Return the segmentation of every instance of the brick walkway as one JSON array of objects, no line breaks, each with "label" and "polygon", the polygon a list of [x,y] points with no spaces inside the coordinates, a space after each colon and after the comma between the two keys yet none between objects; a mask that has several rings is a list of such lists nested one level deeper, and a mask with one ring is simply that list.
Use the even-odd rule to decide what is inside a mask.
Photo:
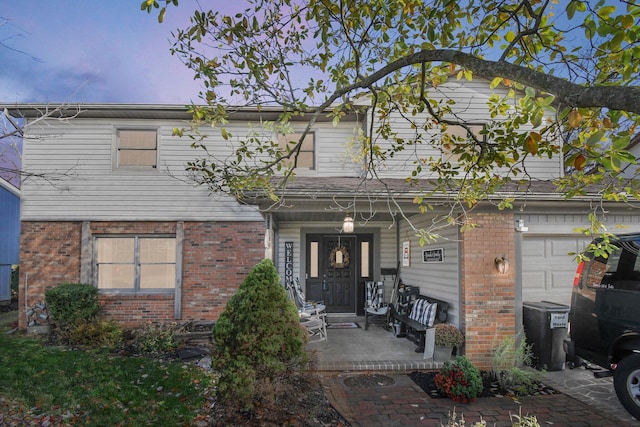
[{"label": "brick walkway", "polygon": [[350,386],[345,384],[345,379],[358,375],[370,375],[365,373],[346,373],[336,374],[322,373],[321,378],[326,394],[334,407],[354,426],[372,427],[377,426],[437,426],[446,425],[449,413],[455,410],[459,414],[463,414],[467,426],[471,426],[482,418],[489,427],[511,426],[510,415],[535,415],[541,426],[568,427],[612,426],[625,427],[639,424],[627,422],[583,403],[565,394],[530,397],[516,399],[506,398],[480,398],[469,404],[456,403],[449,399],[432,399],[405,374],[383,373],[394,380],[392,385]]}]

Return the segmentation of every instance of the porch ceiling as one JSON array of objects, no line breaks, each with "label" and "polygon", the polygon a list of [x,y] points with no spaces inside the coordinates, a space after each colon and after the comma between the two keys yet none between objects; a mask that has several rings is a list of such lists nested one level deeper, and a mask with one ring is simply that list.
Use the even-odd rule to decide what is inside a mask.
[{"label": "porch ceiling", "polygon": [[[272,213],[274,219],[278,222],[303,222],[307,223],[322,222],[336,222],[336,227],[340,227],[346,215],[347,211],[336,211],[316,212],[288,210],[284,211],[277,210]],[[369,221],[381,221],[388,222],[392,221],[392,216],[390,212],[386,211],[375,212],[373,217],[369,218]],[[356,223],[365,221],[364,215],[368,216],[368,212],[360,215],[356,212],[354,217],[353,209],[349,213],[353,216]]]}]

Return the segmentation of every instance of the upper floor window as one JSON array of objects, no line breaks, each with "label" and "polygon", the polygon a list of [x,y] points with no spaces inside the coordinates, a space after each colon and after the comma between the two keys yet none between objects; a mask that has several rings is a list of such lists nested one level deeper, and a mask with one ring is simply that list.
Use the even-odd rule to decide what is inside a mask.
[{"label": "upper floor window", "polygon": [[[315,169],[315,148],[314,133],[309,131],[306,135],[302,143],[297,159],[296,167],[302,169]],[[292,133],[294,134],[278,135],[278,141],[279,149],[284,153],[288,152],[287,148],[292,150],[299,141],[303,133]],[[295,159],[293,158],[286,162],[288,166],[293,165]]]},{"label": "upper floor window", "polygon": [[472,132],[475,137],[480,141],[486,141],[486,135],[480,134],[484,127],[482,124],[469,124],[466,128],[459,125],[449,125],[443,134],[441,139],[442,153],[443,160],[453,164],[457,163],[464,152],[472,156],[474,151],[478,152],[478,148],[475,146],[470,134]]},{"label": "upper floor window", "polygon": [[157,129],[118,129],[116,133],[117,167],[131,168],[157,168]]},{"label": "upper floor window", "polygon": [[176,283],[176,237],[121,236],[115,237],[96,237],[95,241],[96,255],[96,267],[98,288],[102,290],[151,291],[174,290]]}]

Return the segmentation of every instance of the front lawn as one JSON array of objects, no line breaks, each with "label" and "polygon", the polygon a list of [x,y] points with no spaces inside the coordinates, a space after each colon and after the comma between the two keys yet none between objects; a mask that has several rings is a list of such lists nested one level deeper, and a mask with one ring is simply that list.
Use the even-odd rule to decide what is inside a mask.
[{"label": "front lawn", "polygon": [[119,357],[105,350],[85,351],[46,346],[39,339],[20,335],[6,335],[3,330],[0,336],[0,425],[20,425],[45,422],[55,425],[64,424],[91,426],[118,425],[193,425],[195,421],[206,416],[206,406],[211,380],[206,373],[196,367],[179,362],[145,357]]}]

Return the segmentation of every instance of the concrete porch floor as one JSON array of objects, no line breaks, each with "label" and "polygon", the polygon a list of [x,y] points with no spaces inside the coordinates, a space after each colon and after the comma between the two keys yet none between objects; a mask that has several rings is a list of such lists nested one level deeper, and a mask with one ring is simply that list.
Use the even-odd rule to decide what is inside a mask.
[{"label": "concrete porch floor", "polygon": [[327,319],[328,324],[348,322],[356,322],[360,328],[346,329],[327,329],[327,342],[315,342],[307,345],[307,350],[314,354],[317,362],[316,371],[403,371],[437,369],[442,366],[442,362],[435,362],[431,359],[423,359],[423,353],[415,353],[416,345],[407,339],[395,337],[391,331],[385,330],[383,326],[379,324],[370,325],[368,330],[363,329],[365,325],[364,317],[337,315],[328,314]]}]

